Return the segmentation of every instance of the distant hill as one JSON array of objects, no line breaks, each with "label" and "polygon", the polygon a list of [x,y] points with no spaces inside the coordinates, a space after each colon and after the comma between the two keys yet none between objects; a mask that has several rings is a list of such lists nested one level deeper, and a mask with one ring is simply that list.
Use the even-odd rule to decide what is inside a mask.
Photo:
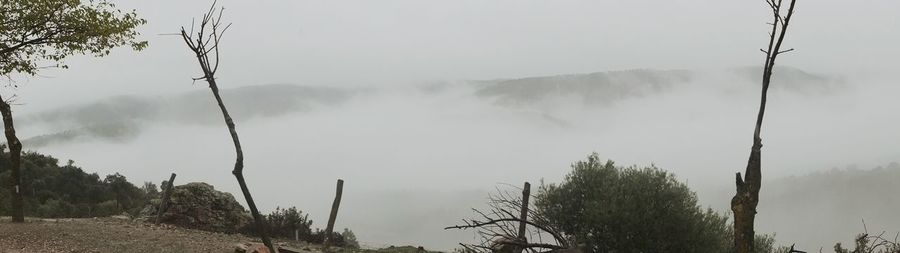
[{"label": "distant hill", "polygon": [[[786,66],[777,66],[773,72],[772,81],[779,85],[773,85],[772,89],[780,90],[779,89],[797,93],[814,95],[819,94],[829,94],[838,90],[846,85],[846,81],[842,78],[809,72],[797,68]],[[744,67],[733,69],[731,72],[750,83],[760,85],[762,78],[762,67]]]},{"label": "distant hill", "polygon": [[[525,106],[537,103],[559,103],[554,99],[571,100],[590,106],[608,106],[627,99],[646,97],[672,91],[681,88],[689,83],[699,81],[703,76],[719,74],[684,70],[670,70],[636,69],[637,70],[614,71],[508,79],[477,81],[470,82],[478,88],[475,94],[479,97],[492,100],[498,104],[506,106]],[[794,93],[815,95],[832,93],[844,87],[847,82],[842,78],[809,72],[791,67],[782,66],[776,68],[773,81],[779,84],[772,87],[776,90],[783,90]],[[761,67],[744,67],[725,70],[724,75],[734,77],[741,84],[760,86],[761,81]]]},{"label": "distant hill", "polygon": [[844,229],[849,233],[862,232],[862,220],[867,219],[871,228],[881,225],[886,225],[900,233],[900,222],[897,218],[900,207],[900,164],[893,163],[868,170],[856,169],[833,169],[828,171],[779,179],[764,185],[761,198],[767,203],[761,205],[761,212],[784,214],[789,214],[784,222],[790,221],[795,226],[811,228],[816,227],[837,230]]},{"label": "distant hill", "polygon": [[[724,74],[682,70],[635,69],[629,70],[492,80],[424,83],[416,87],[419,95],[430,96],[446,92],[459,91],[502,107],[519,109],[555,126],[570,126],[566,113],[567,105],[583,105],[591,107],[606,107],[631,99],[646,98],[682,89],[694,83],[704,83],[707,75]],[[123,142],[136,138],[149,123],[166,123],[213,126],[222,122],[219,110],[208,90],[199,88],[192,92],[169,96],[118,96],[86,104],[75,105],[23,116],[16,121],[22,129],[41,129],[39,134],[22,138],[27,148],[36,148],[88,138],[111,142]],[[269,118],[338,105],[363,92],[355,90],[282,84],[248,86],[222,90],[222,95],[234,119],[239,122],[259,118]],[[805,94],[828,94],[845,85],[842,79],[786,67],[778,67],[774,79],[779,83],[772,88]],[[759,68],[748,67],[725,70],[726,82],[736,82],[740,85],[759,85]],[[385,87],[374,87],[380,91],[396,91]],[[463,86],[475,89],[454,89]],[[711,86],[716,89],[724,86]]]},{"label": "distant hill", "polygon": [[[222,123],[221,113],[209,91],[205,89],[168,97],[119,96],[91,103],[72,106],[24,116],[18,121],[20,127],[43,126],[52,129],[49,133],[23,139],[28,148],[37,148],[55,143],[71,141],[81,137],[97,138],[108,141],[124,141],[135,137],[148,122],[167,122],[185,124],[209,125]],[[330,106],[342,103],[355,93],[352,91],[321,87],[312,87],[281,84],[250,86],[220,90],[232,116],[238,122],[258,118],[275,117],[291,113],[308,111],[319,106]]]},{"label": "distant hill", "polygon": [[501,104],[508,105],[519,105],[532,103],[556,97],[571,97],[579,99],[586,104],[605,105],[629,98],[642,97],[659,93],[670,89],[679,84],[690,82],[693,75],[690,71],[680,70],[640,70],[616,71],[537,77],[483,81],[478,82],[481,87],[476,93],[477,96],[492,99]]}]

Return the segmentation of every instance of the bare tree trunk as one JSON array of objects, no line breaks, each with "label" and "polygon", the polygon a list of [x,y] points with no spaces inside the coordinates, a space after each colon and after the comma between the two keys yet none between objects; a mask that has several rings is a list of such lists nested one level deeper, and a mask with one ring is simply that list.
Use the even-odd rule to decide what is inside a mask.
[{"label": "bare tree trunk", "polygon": [[324,249],[327,250],[332,242],[332,236],[334,225],[339,208],[342,196],[342,190],[344,181],[338,178],[336,188],[336,193],[327,225],[325,233],[324,245]]},{"label": "bare tree trunk", "polygon": [[278,252],[270,240],[267,234],[267,228],[266,223],[257,208],[246,183],[242,172],[243,170],[243,153],[239,138],[237,134],[233,120],[230,116],[224,104],[215,81],[213,78],[206,78],[221,110],[226,124],[228,128],[234,144],[236,153],[236,160],[232,173],[237,179],[243,195],[248,203],[248,206],[255,221],[264,244],[273,252]]},{"label": "bare tree trunk", "polygon": [[23,196],[21,190],[21,163],[22,145],[16,135],[11,108],[9,103],[0,97],[0,113],[2,116],[4,124],[5,134],[10,151],[10,155],[11,187],[10,192],[12,193],[11,208],[12,222],[24,222],[24,213]]},{"label": "bare tree trunk", "polygon": [[788,52],[794,49],[781,51],[781,46],[793,13],[796,0],[791,0],[786,16],[782,16],[782,0],[766,0],[773,12],[773,19],[768,48],[762,51],[767,54],[763,70],[762,87],[759,109],[753,135],[753,143],[743,179],[740,172],[736,174],[736,193],[731,202],[731,208],[734,214],[734,245],[736,253],[755,253],[754,244],[755,235],[754,226],[757,205],[759,201],[759,194],[761,186],[761,155],[762,141],[760,135],[766,107],[767,95],[776,58],[779,54]]},{"label": "bare tree trunk", "polygon": [[164,212],[166,211],[172,190],[174,186],[174,180],[177,174],[172,173],[168,182],[164,187],[165,187],[161,201],[157,211],[157,216],[155,222],[156,225],[160,224],[161,218]]},{"label": "bare tree trunk", "polygon": [[529,201],[530,195],[530,183],[525,182],[522,194],[522,199],[520,217],[520,222],[518,232],[518,238],[524,242],[525,242],[526,238],[526,228],[528,216]]},{"label": "bare tree trunk", "polygon": [[264,218],[260,213],[252,197],[243,175],[244,159],[242,148],[234,122],[227,109],[220,94],[215,75],[220,62],[219,55],[219,43],[221,37],[231,24],[227,25],[224,28],[220,27],[222,14],[222,8],[216,13],[215,2],[201,20],[199,30],[195,35],[192,27],[190,34],[182,26],[181,33],[182,37],[197,58],[204,75],[194,80],[205,80],[214,96],[220,109],[234,145],[236,155],[234,167],[232,173],[238,182],[253,217],[262,241],[270,251],[274,253],[278,252],[267,235],[267,227]]},{"label": "bare tree trunk", "polygon": [[[527,243],[526,230],[527,223],[528,217],[529,204],[530,192],[530,183],[526,182],[524,184],[522,195],[522,200],[520,210],[520,218],[518,230],[518,240],[522,243]],[[517,252],[521,252],[525,250],[523,246],[521,249],[516,249]]]}]

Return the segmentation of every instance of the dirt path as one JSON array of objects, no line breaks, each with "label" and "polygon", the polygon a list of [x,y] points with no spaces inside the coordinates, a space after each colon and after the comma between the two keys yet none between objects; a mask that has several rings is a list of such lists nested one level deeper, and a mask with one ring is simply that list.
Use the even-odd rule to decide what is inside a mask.
[{"label": "dirt path", "polygon": [[91,219],[31,220],[25,223],[11,223],[8,218],[0,221],[0,253],[49,252],[234,252],[234,244],[243,242],[258,241],[242,235],[233,235],[184,229],[166,225],[157,226],[145,223],[135,223],[124,220],[111,218]]}]

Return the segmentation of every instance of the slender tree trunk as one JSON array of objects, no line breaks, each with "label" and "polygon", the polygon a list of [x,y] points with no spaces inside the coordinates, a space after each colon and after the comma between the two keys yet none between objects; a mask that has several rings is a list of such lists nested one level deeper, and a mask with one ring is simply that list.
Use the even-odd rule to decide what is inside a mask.
[{"label": "slender tree trunk", "polygon": [[325,250],[327,251],[333,240],[332,236],[334,225],[338,212],[342,196],[342,190],[344,181],[338,178],[336,186],[336,193],[327,225],[325,233],[324,246]]},{"label": "slender tree trunk", "polygon": [[12,222],[24,222],[24,215],[23,196],[21,190],[21,163],[22,145],[16,135],[14,126],[12,113],[10,105],[0,97],[0,113],[3,119],[6,139],[10,150],[10,169],[11,173],[10,192],[12,193],[11,208]]},{"label": "slender tree trunk", "polygon": [[[235,164],[232,173],[238,182],[241,189],[242,193],[246,200],[257,227],[263,243],[272,251],[277,252],[267,234],[267,228],[266,223],[259,211],[252,197],[243,175],[243,163],[244,159],[241,144],[233,120],[228,112],[220,95],[218,87],[214,78],[208,76],[206,79],[213,94],[222,113],[235,147],[236,157]],[[208,69],[204,67],[204,72],[209,73]]]},{"label": "slender tree trunk", "polygon": [[759,109],[753,137],[753,143],[747,165],[744,173],[745,177],[743,179],[740,173],[736,173],[736,195],[732,198],[731,207],[734,214],[734,232],[736,253],[750,253],[755,252],[753,245],[755,237],[755,233],[754,229],[756,210],[759,200],[759,193],[761,186],[761,151],[762,143],[760,135],[761,129],[766,107],[767,94],[769,86],[771,74],[767,60],[767,65],[764,71]]},{"label": "slender tree trunk", "polygon": [[[525,181],[523,189],[520,211],[520,219],[517,236],[519,241],[522,243],[527,243],[526,230],[529,209],[530,187],[530,183],[526,182]],[[515,253],[524,252],[524,247],[522,248],[517,248]]]},{"label": "slender tree trunk", "polygon": [[[245,180],[243,173],[244,163],[244,158],[241,144],[236,129],[234,122],[227,109],[220,94],[215,75],[219,62],[219,40],[224,32],[231,25],[227,25],[223,28],[219,26],[222,15],[221,9],[216,16],[215,2],[210,8],[208,13],[204,15],[200,23],[199,31],[195,34],[189,34],[182,26],[181,33],[183,40],[194,53],[203,72],[203,77],[195,80],[206,80],[221,112],[233,142],[236,154],[234,167],[232,173],[236,178],[253,217],[259,234],[264,244],[271,252],[276,253],[278,252],[267,235],[267,227],[266,222],[255,204]],[[192,36],[196,35],[196,41]],[[195,32],[192,27],[191,33]]]},{"label": "slender tree trunk", "polygon": [[530,183],[525,182],[522,194],[522,203],[520,209],[520,222],[518,230],[518,237],[522,242],[526,242],[526,227],[528,216],[530,192]]},{"label": "slender tree trunk", "polygon": [[746,177],[742,180],[740,172],[736,176],[736,185],[737,191],[731,202],[731,208],[734,214],[734,232],[736,253],[750,253],[754,252],[753,245],[755,234],[754,227],[756,208],[759,201],[759,194],[761,178],[761,141],[756,141],[751,149],[751,152],[745,172]]},{"label": "slender tree trunk", "polygon": [[168,204],[174,185],[174,179],[176,178],[176,174],[172,172],[170,179],[164,187],[164,191],[161,200],[160,204],[157,211],[157,216],[155,222],[156,225],[159,225],[162,217],[168,206]]},{"label": "slender tree trunk", "polygon": [[734,247],[736,253],[755,253],[754,244],[755,235],[754,226],[761,185],[761,155],[762,141],[760,135],[766,108],[767,96],[776,59],[778,55],[792,50],[781,51],[781,46],[793,13],[796,0],[791,0],[786,16],[782,16],[782,0],[766,0],[772,9],[773,17],[770,39],[766,50],[762,50],[766,55],[765,64],[763,70],[760,104],[753,134],[753,143],[743,179],[740,172],[736,174],[736,193],[731,202],[731,206],[734,216]]}]

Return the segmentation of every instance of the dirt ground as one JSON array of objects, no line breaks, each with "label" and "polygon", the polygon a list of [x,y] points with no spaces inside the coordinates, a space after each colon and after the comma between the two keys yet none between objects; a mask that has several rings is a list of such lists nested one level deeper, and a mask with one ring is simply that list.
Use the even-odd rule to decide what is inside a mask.
[{"label": "dirt ground", "polygon": [[[175,253],[194,252],[234,253],[236,244],[249,242],[260,243],[259,239],[237,234],[227,234],[180,228],[168,224],[155,225],[148,223],[130,221],[126,218],[58,219],[48,219],[26,218],[26,223],[11,223],[9,217],[0,217],[0,253],[11,253],[106,252]],[[392,247],[375,250],[364,249],[332,248],[333,252],[341,253],[431,253],[411,246]],[[318,253],[322,252],[321,245],[275,240],[277,245],[299,252]]]},{"label": "dirt ground", "polygon": [[259,240],[236,234],[226,234],[184,229],[168,225],[162,225],[158,226],[146,223],[136,223],[125,220],[112,218],[86,219],[31,219],[24,223],[11,223],[8,217],[0,220],[0,253],[51,252],[234,252],[235,244],[245,242],[253,242]]}]

